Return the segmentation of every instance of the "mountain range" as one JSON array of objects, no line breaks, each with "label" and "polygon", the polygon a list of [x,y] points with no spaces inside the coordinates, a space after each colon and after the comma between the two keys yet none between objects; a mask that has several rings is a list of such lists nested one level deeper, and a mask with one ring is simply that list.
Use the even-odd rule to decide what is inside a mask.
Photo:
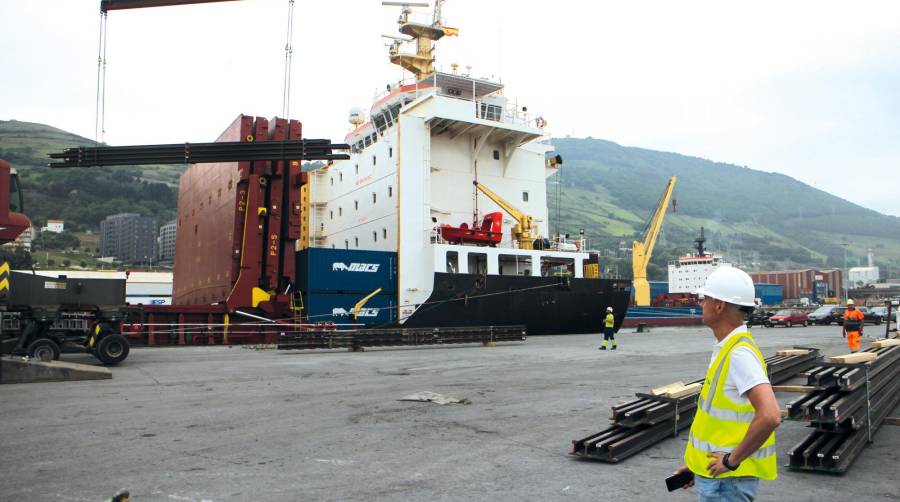
[{"label": "mountain range", "polygon": [[[565,162],[557,175],[547,180],[550,231],[576,235],[583,229],[591,247],[602,251],[605,268],[611,274],[630,276],[630,241],[640,238],[670,176],[677,176],[676,190],[649,268],[650,279],[665,279],[666,261],[690,251],[701,227],[705,230],[707,248],[748,269],[841,268],[848,266],[865,265],[866,249],[872,249],[883,276],[900,277],[900,219],[865,208],[781,174],[677,154],[625,146],[590,138],[553,138],[552,143]],[[133,212],[155,216],[160,225],[175,217],[178,178],[185,166],[132,166],[116,168],[50,169],[47,154],[69,147],[95,145],[93,141],[47,125],[10,120],[0,122],[0,157],[16,166],[25,195],[27,214],[37,226],[49,219],[64,219],[68,230],[97,232],[101,220],[112,213]]]}]

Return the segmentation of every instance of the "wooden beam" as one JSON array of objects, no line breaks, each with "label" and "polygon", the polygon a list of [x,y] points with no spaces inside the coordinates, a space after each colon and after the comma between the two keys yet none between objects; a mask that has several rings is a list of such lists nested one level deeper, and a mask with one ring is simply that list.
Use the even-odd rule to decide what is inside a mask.
[{"label": "wooden beam", "polygon": [[900,426],[900,417],[887,417],[883,420],[882,425],[885,425]]},{"label": "wooden beam", "polygon": [[892,346],[900,345],[900,339],[885,339],[881,340],[877,340],[870,345],[875,348],[880,348]]},{"label": "wooden beam", "polygon": [[674,390],[678,390],[686,386],[682,381],[678,381],[660,387],[654,388],[650,391],[650,394],[656,396],[666,394]]},{"label": "wooden beam", "polygon": [[862,363],[874,360],[879,356],[872,352],[860,352],[858,353],[847,354],[843,355],[830,357],[827,362],[834,363],[849,364]]},{"label": "wooden beam", "polygon": [[776,352],[776,356],[790,356],[807,355],[810,351],[806,349],[783,349],[785,350],[780,350]]},{"label": "wooden beam", "polygon": [[807,393],[816,390],[816,387],[811,386],[799,385],[776,385],[772,387],[774,392],[782,392],[803,393]]},{"label": "wooden beam", "polygon": [[699,393],[703,385],[699,383],[694,383],[684,386],[682,389],[667,393],[665,396],[672,399],[675,399],[698,393]]}]

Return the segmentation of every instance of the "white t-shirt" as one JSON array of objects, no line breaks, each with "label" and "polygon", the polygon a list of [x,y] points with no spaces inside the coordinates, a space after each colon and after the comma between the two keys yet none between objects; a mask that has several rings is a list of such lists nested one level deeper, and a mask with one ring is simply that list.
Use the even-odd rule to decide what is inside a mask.
[{"label": "white t-shirt", "polygon": [[[725,396],[737,404],[749,404],[750,400],[745,397],[746,392],[758,385],[770,382],[757,355],[749,347],[742,346],[732,349],[730,367],[726,379],[724,388]],[[724,345],[736,334],[748,331],[746,325],[742,324],[731,332],[721,341],[715,344],[710,362],[711,366]]]}]

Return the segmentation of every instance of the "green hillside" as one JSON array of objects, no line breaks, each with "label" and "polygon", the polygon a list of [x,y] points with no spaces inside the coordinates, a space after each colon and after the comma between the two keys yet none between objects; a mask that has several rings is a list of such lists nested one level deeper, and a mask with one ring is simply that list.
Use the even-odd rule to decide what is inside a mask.
[{"label": "green hillside", "polygon": [[[856,266],[865,257],[867,247],[872,247],[883,275],[900,276],[900,218],[884,215],[849,202],[783,175],[671,153],[626,147],[605,140],[564,138],[554,140],[553,144],[564,159],[560,185],[555,177],[548,180],[548,198],[552,231],[558,222],[561,232],[573,234],[583,227],[595,247],[611,251],[627,245],[641,233],[670,176],[679,177],[673,198],[677,201],[675,212],[669,211],[650,271],[651,277],[664,278],[666,260],[689,250],[701,226],[706,228],[707,247],[750,269],[770,269],[804,267],[844,267],[844,250],[840,243],[847,241],[848,266]],[[624,252],[610,257],[611,262],[631,272]],[[563,195],[557,202],[557,190]]]},{"label": "green hillside", "polygon": [[133,166],[110,168],[70,169],[52,169],[47,166],[49,152],[58,152],[68,147],[96,145],[94,141],[46,125],[17,121],[0,121],[0,158],[8,161],[17,169],[25,195],[26,212],[36,226],[43,225],[47,219],[63,219],[66,223],[66,229],[76,231],[97,230],[102,219],[109,215],[125,212],[133,212],[156,217],[161,224],[174,218],[177,201],[177,180],[183,170],[183,166]]},{"label": "green hillside", "polygon": [[[708,248],[749,269],[774,269],[804,267],[844,267],[845,240],[849,267],[865,261],[866,248],[873,248],[883,276],[900,277],[900,218],[884,215],[854,204],[783,175],[676,154],[622,146],[605,140],[564,138],[552,142],[565,160],[558,185],[556,176],[547,180],[551,231],[574,234],[584,228],[593,248],[604,250],[604,265],[621,275],[630,276],[630,242],[640,234],[670,175],[679,177],[675,192],[676,212],[669,212],[649,270],[652,279],[664,279],[666,261],[689,251],[701,225],[706,229]],[[144,166],[80,169],[50,169],[47,154],[72,146],[91,145],[95,142],[46,125],[16,121],[0,121],[0,156],[17,167],[25,194],[26,212],[37,226],[49,219],[65,219],[67,230],[96,233],[104,217],[121,212],[135,212],[156,217],[160,225],[176,216],[177,180],[185,166]]]}]

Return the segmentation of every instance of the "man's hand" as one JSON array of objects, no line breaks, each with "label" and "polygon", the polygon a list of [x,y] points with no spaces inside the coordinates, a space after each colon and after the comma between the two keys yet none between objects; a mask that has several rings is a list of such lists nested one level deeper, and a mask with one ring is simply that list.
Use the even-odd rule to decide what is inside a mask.
[{"label": "man's hand", "polygon": [[[681,473],[689,471],[689,467],[685,464],[675,470],[673,474],[681,474]],[[694,485],[694,481],[693,479],[682,488],[686,490]]]},{"label": "man's hand", "polygon": [[729,471],[729,470],[724,464],[722,460],[724,453],[718,452],[710,452],[707,456],[713,460],[709,463],[707,467],[710,477],[714,478],[719,475]]}]

